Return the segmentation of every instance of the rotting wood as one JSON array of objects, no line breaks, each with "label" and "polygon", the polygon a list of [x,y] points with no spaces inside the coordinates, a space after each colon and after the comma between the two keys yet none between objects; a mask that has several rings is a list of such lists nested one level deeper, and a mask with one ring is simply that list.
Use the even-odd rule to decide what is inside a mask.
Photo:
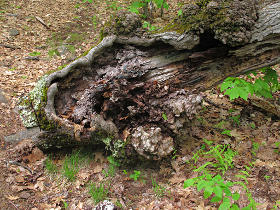
[{"label": "rotting wood", "polygon": [[[87,55],[76,60],[63,69],[53,73],[45,78],[45,84],[47,88],[47,104],[42,106],[47,119],[56,129],[45,129],[38,144],[45,148],[55,145],[91,144],[103,142],[117,158],[123,155],[129,157],[137,154],[149,159],[160,159],[169,155],[177,143],[187,138],[187,125],[199,109],[203,96],[203,91],[217,85],[227,77],[239,75],[255,69],[280,63],[280,3],[267,0],[268,4],[258,4],[258,18],[254,24],[249,30],[244,39],[234,39],[236,31],[231,35],[219,35],[217,39],[213,31],[205,31],[197,35],[192,31],[180,34],[171,31],[147,36],[125,35],[111,35],[104,38],[102,42],[91,50]],[[122,16],[132,18],[132,15]],[[130,21],[138,25],[137,21]]]}]

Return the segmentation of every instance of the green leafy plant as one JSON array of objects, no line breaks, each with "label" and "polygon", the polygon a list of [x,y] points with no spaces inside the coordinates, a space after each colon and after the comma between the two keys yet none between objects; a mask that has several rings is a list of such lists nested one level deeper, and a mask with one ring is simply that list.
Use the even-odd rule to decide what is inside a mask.
[{"label": "green leafy plant", "polygon": [[258,152],[260,145],[259,143],[252,141],[252,151],[251,152],[253,156],[256,156],[257,151]]},{"label": "green leafy plant", "polygon": [[178,17],[184,16],[183,15],[183,10],[181,9],[180,10],[179,9],[177,13]]},{"label": "green leafy plant", "polygon": [[273,210],[276,210],[280,208],[280,200],[276,201],[276,203],[273,207]]},{"label": "green leafy plant", "polygon": [[253,129],[257,128],[256,127],[255,123],[253,121],[251,124],[250,122],[250,127]]},{"label": "green leafy plant", "polygon": [[64,208],[64,209],[68,209],[69,204],[66,202],[66,201],[62,200]]},{"label": "green leafy plant", "polygon": [[234,209],[239,209],[237,205],[235,204],[231,204],[230,198],[235,201],[239,200],[240,196],[240,194],[236,192],[237,193],[232,193],[230,189],[234,184],[235,183],[228,181],[224,181],[226,180],[222,179],[221,175],[213,175],[211,174],[206,170],[205,169],[203,175],[193,178],[189,179],[184,182],[184,188],[191,187],[191,186],[196,187],[198,191],[200,191],[204,190],[204,194],[203,195],[205,199],[210,198],[208,197],[212,196],[211,202],[219,203],[220,202],[219,210]]},{"label": "green leafy plant", "polygon": [[[278,77],[277,72],[270,67],[266,67],[260,70],[260,73],[264,74],[262,75],[264,76],[259,76],[258,78],[253,80],[253,79],[249,74],[248,77],[252,81],[248,81],[244,79],[240,78],[229,77],[225,79],[221,86],[221,92],[225,91],[224,93],[225,95],[229,95],[231,101],[232,100],[238,98],[242,98],[247,101],[249,94],[260,96],[267,98],[272,98],[272,93],[278,90],[279,90],[280,86],[278,81]],[[258,74],[255,72],[249,72],[252,73],[256,76]]]},{"label": "green leafy plant", "polygon": [[224,126],[226,122],[223,120],[221,121],[213,127],[215,127],[216,128],[220,128],[221,130]]},{"label": "green leafy plant", "polygon": [[220,133],[226,135],[227,135],[231,137],[232,135],[231,134],[231,130],[226,130],[226,129],[222,132]]},{"label": "green leafy plant", "polygon": [[231,116],[230,118],[238,127],[240,124],[240,117],[242,116],[239,115],[235,115],[237,116]]},{"label": "green leafy plant", "polygon": [[50,157],[47,157],[44,163],[45,165],[45,167],[48,173],[53,174],[57,173],[58,172],[58,168],[57,167],[53,162]]},{"label": "green leafy plant", "polygon": [[160,185],[155,181],[157,180],[152,178],[154,177],[151,177],[153,188],[153,190],[156,196],[159,197],[163,197],[165,195],[166,191],[167,188]]},{"label": "green leafy plant", "polygon": [[141,171],[136,170],[135,169],[133,174],[129,174],[131,175],[129,177],[133,179],[135,180],[133,181],[137,181],[140,177]]},{"label": "green leafy plant", "polygon": [[167,0],[141,0],[137,1],[134,1],[128,8],[128,10],[137,14],[140,14],[140,9],[142,9],[144,10],[144,14],[141,14],[145,17],[149,17],[148,16],[147,12],[149,4],[151,5],[156,4],[154,5],[158,6],[156,7],[161,9],[161,16],[163,16],[163,9],[164,9],[168,10],[169,6],[166,1]]},{"label": "green leafy plant", "polygon": [[150,31],[154,31],[158,29],[158,27],[152,25],[150,22],[144,21],[143,26],[143,28],[145,28],[149,30]]},{"label": "green leafy plant", "polygon": [[247,186],[248,184],[248,180],[246,179],[250,176],[248,171],[251,171],[250,167],[246,166],[245,165],[246,170],[242,170],[239,172],[240,174],[235,175],[236,177],[241,179],[241,181],[234,182],[234,184],[242,186],[243,188],[246,192],[247,197],[250,203],[245,207],[241,209],[243,210],[256,210],[257,208],[258,203],[253,199],[252,194]]},{"label": "green leafy plant", "polygon": [[95,15],[93,16],[92,17],[92,23],[94,27],[95,29],[97,25],[97,16]]},{"label": "green leafy plant", "polygon": [[216,168],[222,172],[224,174],[228,169],[233,167],[233,159],[237,152],[232,150],[228,145],[221,145],[219,144],[215,146],[210,146],[209,151],[204,151],[200,152],[200,155],[203,156],[208,159],[213,159],[212,161],[208,161],[203,165],[196,169],[195,171],[200,171],[209,166]]},{"label": "green leafy plant", "polygon": [[107,198],[109,191],[110,184],[109,186],[107,186],[103,183],[99,183],[98,185],[94,183],[92,183],[91,185],[90,183],[89,189],[89,193],[94,201],[95,203],[96,204],[100,202],[101,201],[105,200]]},{"label": "green leafy plant", "polygon": [[31,56],[40,56],[42,54],[39,52],[34,51],[34,52],[28,54]]},{"label": "green leafy plant", "polygon": [[56,55],[59,56],[60,55],[57,49],[52,49],[48,51],[49,58],[50,57],[52,57]]},{"label": "green leafy plant", "polygon": [[178,157],[176,148],[172,153],[172,159],[176,159]]},{"label": "green leafy plant", "polygon": [[62,166],[62,174],[70,181],[74,181],[76,178],[76,174],[78,173],[79,169],[80,166],[82,161],[78,151],[66,156]]},{"label": "green leafy plant", "polygon": [[[194,154],[193,158],[196,162],[201,157],[211,154],[210,157],[214,157],[214,160],[207,162],[201,166],[192,171],[202,174],[194,178],[191,178],[184,181],[184,188],[191,187],[195,187],[199,191],[203,191],[203,195],[205,199],[211,198],[210,202],[218,203],[220,204],[218,210],[225,210],[229,209],[234,210],[239,208],[237,204],[230,202],[239,200],[240,196],[239,192],[232,192],[231,188],[235,185],[241,185],[246,192],[247,197],[250,202],[248,206],[243,208],[243,210],[256,209],[257,204],[254,200],[247,186],[248,183],[247,178],[250,174],[245,170],[240,171],[240,174],[237,174],[236,177],[241,179],[241,181],[235,182],[227,181],[223,179],[221,175],[216,173],[210,172],[213,168],[213,167],[219,170],[223,173],[229,168],[233,166],[233,158],[237,153],[231,150],[225,145],[210,146],[209,151],[205,151],[206,145]],[[247,166],[245,167],[248,171],[251,168]],[[225,161],[221,159],[224,157]]]},{"label": "green leafy plant", "polygon": [[[111,9],[116,11],[117,10],[124,9],[122,7],[118,5],[120,3],[118,1],[114,0],[107,0],[105,1],[107,5],[107,9]],[[93,0],[85,0],[84,2],[89,1],[87,2],[92,3]]]},{"label": "green leafy plant", "polygon": [[103,170],[103,175],[104,173],[105,177],[114,177],[116,172],[117,167],[121,166],[120,165],[120,163],[116,160],[115,160],[113,156],[109,156],[107,159],[109,162],[108,170],[107,171]]},{"label": "green leafy plant", "polygon": [[162,113],[162,117],[166,122],[168,119],[166,113]]},{"label": "green leafy plant", "polygon": [[280,154],[280,140],[279,142],[275,142],[275,145],[276,149],[274,151],[279,154]]}]

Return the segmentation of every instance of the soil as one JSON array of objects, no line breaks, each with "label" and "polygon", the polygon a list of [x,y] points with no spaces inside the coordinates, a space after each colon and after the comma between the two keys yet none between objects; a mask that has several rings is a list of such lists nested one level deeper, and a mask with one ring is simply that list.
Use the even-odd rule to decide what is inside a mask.
[{"label": "soil", "polygon": [[[21,96],[26,95],[34,86],[37,80],[45,73],[69,62],[98,43],[100,29],[117,7],[127,5],[129,1],[97,1],[83,3],[79,0],[62,0],[58,1],[38,0],[17,1],[13,0],[0,0],[0,21],[1,25],[0,38],[0,78],[0,93],[8,100],[0,100],[0,138],[1,142],[0,161],[0,209],[91,209],[96,205],[89,191],[93,183],[103,183],[108,192],[107,199],[123,209],[217,209],[219,205],[211,202],[211,198],[203,199],[203,191],[199,192],[194,188],[184,188],[183,184],[186,179],[192,178],[198,175],[194,170],[193,166],[199,166],[208,161],[215,161],[210,157],[201,157],[196,164],[192,161],[193,154],[197,152],[202,148],[208,149],[212,146],[207,144],[206,140],[211,140],[213,145],[222,144],[239,153],[233,159],[233,167],[228,169],[222,177],[227,181],[241,181],[235,175],[247,170],[248,174],[245,182],[254,200],[259,203],[256,209],[280,209],[280,146],[276,143],[280,141],[280,122],[278,118],[261,110],[242,100],[231,101],[222,95],[217,88],[205,92],[206,100],[203,105],[203,109],[196,117],[190,126],[184,142],[174,151],[173,156],[155,164],[148,162],[143,165],[112,167],[112,161],[108,158],[104,148],[85,148],[63,149],[46,154],[35,147],[30,139],[26,139],[18,143],[11,144],[4,141],[4,137],[15,133],[23,129],[16,107]],[[65,162],[79,149],[79,170],[71,182],[65,172]],[[249,204],[248,197],[242,187],[235,185],[232,190],[241,194],[240,199],[235,203],[242,207]],[[158,22],[165,21],[177,11],[179,1],[173,1],[163,19],[156,18]],[[68,50],[64,53],[61,46],[67,46]],[[280,67],[275,66],[278,72]],[[139,170],[140,174],[136,176]]]}]

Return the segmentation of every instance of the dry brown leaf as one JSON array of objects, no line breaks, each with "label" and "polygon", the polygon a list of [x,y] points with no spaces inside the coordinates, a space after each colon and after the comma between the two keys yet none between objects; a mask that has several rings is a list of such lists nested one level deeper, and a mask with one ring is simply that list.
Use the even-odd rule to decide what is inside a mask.
[{"label": "dry brown leaf", "polygon": [[15,181],[20,183],[24,182],[24,177],[22,175],[18,175],[16,176],[15,177]]},{"label": "dry brown leaf", "polygon": [[98,162],[102,164],[104,162],[106,162],[106,158],[104,157],[102,152],[96,152],[95,155],[94,159],[96,163],[97,162]]},{"label": "dry brown leaf", "polygon": [[103,168],[103,165],[101,164],[97,164],[94,166],[93,173],[98,173],[102,172]]},{"label": "dry brown leaf", "polygon": [[176,184],[184,182],[186,179],[186,177],[182,175],[180,176],[174,175],[173,177],[168,180],[173,184]]},{"label": "dry brown leaf", "polygon": [[90,173],[88,172],[79,172],[78,175],[78,177],[83,178],[81,179],[86,180],[90,177]]},{"label": "dry brown leaf", "polygon": [[43,191],[45,189],[44,182],[45,181],[37,181],[37,182],[34,186],[35,189],[40,189],[38,190]]},{"label": "dry brown leaf", "polygon": [[16,200],[20,198],[18,196],[8,195],[10,196],[5,196],[6,198],[13,201],[14,200]]},{"label": "dry brown leaf", "polygon": [[17,192],[19,192],[25,190],[34,190],[35,189],[34,186],[35,185],[23,186],[12,185],[11,187],[12,191]]}]

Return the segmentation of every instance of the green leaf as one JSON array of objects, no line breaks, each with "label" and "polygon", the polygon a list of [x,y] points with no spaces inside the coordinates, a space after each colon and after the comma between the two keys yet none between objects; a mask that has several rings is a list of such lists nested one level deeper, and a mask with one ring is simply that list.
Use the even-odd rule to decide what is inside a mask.
[{"label": "green leaf", "polygon": [[231,101],[232,100],[233,100],[239,97],[239,95],[237,91],[235,91],[237,90],[233,88],[231,89],[227,89],[225,93],[227,95],[229,95]]},{"label": "green leaf", "polygon": [[213,145],[213,141],[208,140],[204,138],[203,140],[209,147],[212,143]]},{"label": "green leaf", "polygon": [[215,193],[215,195],[221,199],[222,199],[223,195],[223,191],[221,187],[218,185],[216,185],[213,190],[213,193]]},{"label": "green leaf", "polygon": [[249,177],[250,176],[248,172],[243,170],[241,171],[239,171]]},{"label": "green leaf", "polygon": [[235,177],[243,179],[246,183],[247,185],[248,183],[248,181],[246,176],[242,175],[235,175]]},{"label": "green leaf", "polygon": [[206,186],[204,192],[204,197],[205,199],[209,198],[212,194],[213,190],[213,187],[211,186]]},{"label": "green leaf", "polygon": [[197,185],[197,191],[201,191],[203,188],[207,186],[207,181],[203,180],[200,180]]},{"label": "green leaf", "polygon": [[239,210],[239,208],[237,204],[233,204],[230,208],[230,210]]},{"label": "green leaf", "polygon": [[226,196],[232,196],[232,194],[228,187],[224,187],[224,189],[223,190]]},{"label": "green leaf", "polygon": [[218,209],[221,210],[226,210],[230,208],[231,206],[230,199],[226,197],[225,196],[221,205],[220,205]]},{"label": "green leaf", "polygon": [[188,179],[184,181],[184,183],[183,187],[186,188],[194,185],[195,181],[195,179],[191,178],[192,179]]},{"label": "green leaf", "polygon": [[241,195],[237,192],[236,192],[232,194],[232,197],[234,201],[235,201],[239,200],[240,196]]},{"label": "green leaf", "polygon": [[229,88],[231,88],[235,85],[234,84],[233,82],[235,78],[231,77],[228,77],[228,79],[227,77],[221,85],[221,88],[220,88],[222,92]]},{"label": "green leaf", "polygon": [[167,121],[168,119],[166,114],[164,112],[162,115],[163,119]]},{"label": "green leaf", "polygon": [[182,16],[183,14],[182,9],[180,9],[177,13],[178,16]]},{"label": "green leaf", "polygon": [[214,196],[211,200],[211,202],[216,203],[221,201],[222,199],[222,197],[216,196]]},{"label": "green leaf", "polygon": [[169,5],[165,2],[163,4],[163,8],[167,10],[169,9]]},{"label": "green leaf", "polygon": [[220,134],[224,134],[227,135],[231,137],[232,135],[231,134],[231,130],[225,130]]}]

